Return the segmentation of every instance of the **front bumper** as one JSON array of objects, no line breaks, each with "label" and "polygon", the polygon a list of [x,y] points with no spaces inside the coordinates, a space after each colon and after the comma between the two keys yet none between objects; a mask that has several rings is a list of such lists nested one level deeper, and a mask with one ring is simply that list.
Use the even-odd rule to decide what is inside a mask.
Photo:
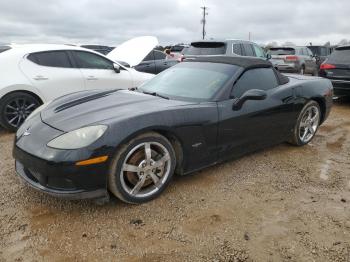
[{"label": "front bumper", "polygon": [[14,149],[13,154],[16,161],[16,171],[19,177],[28,185],[37,190],[48,194],[57,197],[69,199],[88,199],[104,197],[108,196],[106,181],[107,168],[105,163],[86,167],[78,167],[73,164],[61,163],[54,163],[35,157],[15,146]]}]

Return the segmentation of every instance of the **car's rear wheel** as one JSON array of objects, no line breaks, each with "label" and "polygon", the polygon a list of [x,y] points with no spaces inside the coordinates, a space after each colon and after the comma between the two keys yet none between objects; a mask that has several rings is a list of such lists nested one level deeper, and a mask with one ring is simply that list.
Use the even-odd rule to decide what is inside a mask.
[{"label": "car's rear wheel", "polygon": [[174,172],[176,164],[175,152],[170,142],[164,137],[157,133],[149,132],[136,137],[120,148],[112,161],[110,171],[108,177],[108,185],[109,189],[113,194],[124,202],[136,204],[146,202],[155,198],[161,194],[170,182]]},{"label": "car's rear wheel", "polygon": [[295,145],[302,146],[308,144],[314,137],[318,129],[320,122],[321,113],[320,108],[318,103],[314,101],[310,101],[305,105],[300,113],[296,123],[292,137],[290,142]]},{"label": "car's rear wheel", "polygon": [[0,101],[0,122],[2,126],[6,129],[10,131],[16,131],[19,127],[24,121],[41,103],[36,97],[27,93],[23,92],[17,92],[6,95]]}]

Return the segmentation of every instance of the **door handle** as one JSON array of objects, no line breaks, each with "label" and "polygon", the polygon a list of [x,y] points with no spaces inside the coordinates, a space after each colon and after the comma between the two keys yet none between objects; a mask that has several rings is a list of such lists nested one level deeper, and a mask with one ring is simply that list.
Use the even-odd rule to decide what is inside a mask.
[{"label": "door handle", "polygon": [[41,75],[37,75],[39,76],[36,76],[32,79],[40,81],[41,80],[48,80],[48,78]]},{"label": "door handle", "polygon": [[88,75],[87,80],[97,80],[99,79],[94,76],[89,76]]}]

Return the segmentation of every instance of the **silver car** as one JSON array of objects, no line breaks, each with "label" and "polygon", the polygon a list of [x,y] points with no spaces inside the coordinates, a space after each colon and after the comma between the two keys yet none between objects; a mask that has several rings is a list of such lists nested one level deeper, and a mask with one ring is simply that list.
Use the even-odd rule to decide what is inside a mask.
[{"label": "silver car", "polygon": [[318,69],[316,59],[315,57],[309,48],[300,46],[294,46],[292,47],[274,47],[269,49],[269,53],[271,56],[271,62],[274,66],[274,67],[280,71],[285,72],[304,74],[307,73],[307,74],[318,75]]}]

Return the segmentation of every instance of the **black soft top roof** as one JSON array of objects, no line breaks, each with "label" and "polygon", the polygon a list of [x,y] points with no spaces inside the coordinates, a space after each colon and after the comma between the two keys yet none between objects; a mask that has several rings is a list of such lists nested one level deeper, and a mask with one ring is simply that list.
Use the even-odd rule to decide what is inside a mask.
[{"label": "black soft top roof", "polygon": [[[204,62],[217,63],[230,64],[238,66],[244,68],[244,71],[249,69],[256,68],[273,68],[272,64],[269,61],[258,58],[248,57],[244,57],[236,56],[238,57],[228,56],[199,56],[197,57],[193,57],[185,59],[184,62]],[[286,76],[281,74],[281,73],[274,69],[275,73],[280,85],[281,85],[285,84],[289,82],[289,78]]]},{"label": "black soft top roof", "polygon": [[185,59],[184,62],[204,62],[219,63],[236,65],[248,69],[246,68],[272,67],[272,64],[268,61],[262,59],[249,57],[245,57],[221,56],[200,56],[196,57],[193,57]]}]

